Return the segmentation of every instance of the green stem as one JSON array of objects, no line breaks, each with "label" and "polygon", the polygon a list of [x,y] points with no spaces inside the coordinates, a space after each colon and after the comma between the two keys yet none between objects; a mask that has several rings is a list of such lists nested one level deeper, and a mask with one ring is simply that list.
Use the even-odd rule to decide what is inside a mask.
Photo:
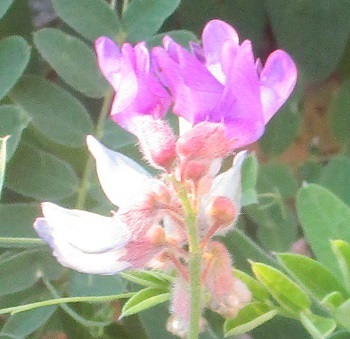
[{"label": "green stem", "polygon": [[186,216],[185,219],[188,233],[189,249],[189,273],[190,295],[190,324],[188,336],[188,339],[199,339],[201,312],[202,310],[201,303],[202,292],[201,287],[201,252],[197,221],[197,213],[193,208],[185,190],[186,189],[180,189],[179,196],[183,204]]},{"label": "green stem", "polygon": [[[77,201],[76,201],[75,209],[82,209],[84,208],[90,185],[90,180],[93,168],[94,163],[93,158],[91,154],[89,154],[83,174],[80,187],[78,191]],[[107,117],[109,113],[110,105],[111,101],[113,97],[113,89],[109,89],[104,98],[103,102],[99,116],[95,129],[94,134],[98,140],[103,136],[104,128],[104,124]]]}]

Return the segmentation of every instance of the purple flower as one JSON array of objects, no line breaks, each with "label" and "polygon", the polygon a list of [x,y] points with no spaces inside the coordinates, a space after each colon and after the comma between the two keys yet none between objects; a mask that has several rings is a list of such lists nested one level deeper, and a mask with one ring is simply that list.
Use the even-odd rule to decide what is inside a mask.
[{"label": "purple flower", "polygon": [[130,43],[125,43],[120,50],[118,46],[110,39],[106,37],[100,37],[95,43],[95,47],[99,66],[102,72],[105,77],[113,87],[116,93],[112,106],[111,113],[112,119],[128,131],[133,133],[133,117],[143,115],[150,115],[157,119],[162,118],[167,111],[170,104],[170,96],[155,76],[150,61],[149,53],[143,41],[134,47]]},{"label": "purple flower", "polygon": [[281,50],[277,50],[270,54],[263,68],[259,60],[255,61],[252,49],[251,42],[247,40],[240,44],[237,32],[231,26],[220,20],[212,20],[205,26],[202,36],[202,47],[192,44],[192,54],[166,36],[163,41],[164,48],[158,47],[154,48],[152,54],[155,60],[159,77],[163,84],[169,88],[172,94],[174,102],[173,111],[194,125],[200,122],[206,121],[224,124],[227,137],[235,139],[234,148],[245,146],[257,140],[263,133],[266,124],[287,99],[295,86],[297,77],[297,72],[295,64],[288,54]]}]

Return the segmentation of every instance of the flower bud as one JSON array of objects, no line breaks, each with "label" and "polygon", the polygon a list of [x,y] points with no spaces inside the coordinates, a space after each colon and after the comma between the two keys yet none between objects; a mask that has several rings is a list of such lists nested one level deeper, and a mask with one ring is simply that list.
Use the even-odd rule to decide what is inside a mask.
[{"label": "flower bud", "polygon": [[224,245],[218,242],[210,242],[207,247],[209,253],[211,253],[210,269],[206,277],[207,277],[205,283],[210,294],[209,307],[214,311],[226,317],[234,317],[240,309],[244,307],[251,299],[251,293],[244,283],[234,277],[232,273],[232,268],[230,256]]},{"label": "flower bud", "polygon": [[220,196],[215,198],[210,207],[208,213],[209,216],[222,226],[226,226],[232,224],[236,218],[237,214],[236,208],[229,198],[222,196]]},{"label": "flower bud", "polygon": [[186,133],[180,136],[176,144],[177,151],[180,156],[187,158],[199,160],[200,159],[213,160],[219,158],[223,158],[229,155],[233,148],[233,140],[227,138],[225,132],[224,125],[216,123],[203,122],[196,125]]},{"label": "flower bud", "polygon": [[156,120],[149,116],[142,116],[134,119],[134,133],[137,137],[139,141],[140,147],[145,159],[149,162],[149,164],[155,168],[162,169],[169,171],[171,170],[172,166],[176,159],[176,147],[175,149],[176,138],[173,132],[166,122],[161,120]]}]

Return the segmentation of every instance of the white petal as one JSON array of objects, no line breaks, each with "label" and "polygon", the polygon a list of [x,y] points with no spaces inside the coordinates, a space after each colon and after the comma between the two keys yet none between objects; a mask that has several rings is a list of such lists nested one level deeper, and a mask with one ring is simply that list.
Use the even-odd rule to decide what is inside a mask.
[{"label": "white petal", "polygon": [[59,262],[64,266],[84,273],[109,275],[117,273],[130,267],[132,265],[125,261],[117,261],[124,254],[124,250],[117,250],[94,254],[82,252],[72,246],[59,238],[55,239],[54,253],[53,253]]},{"label": "white petal", "polygon": [[138,192],[144,181],[148,179],[150,175],[144,168],[131,159],[117,152],[115,152],[107,148],[90,135],[87,138],[87,144],[90,151],[96,160],[96,164],[99,180],[103,190],[110,201],[116,206],[120,206],[128,202],[133,195]]},{"label": "white petal", "polygon": [[233,165],[230,169],[223,173],[219,175],[213,180],[213,184],[209,193],[209,197],[222,196],[226,197],[232,201],[236,207],[238,212],[241,207],[241,198],[242,194],[241,189],[241,168],[245,159],[247,155],[247,151],[242,151],[237,154],[234,158]]},{"label": "white petal", "polygon": [[131,236],[131,232],[127,226],[116,218],[106,217],[84,211],[66,209],[51,203],[43,203],[42,208],[45,219],[48,225],[40,231],[38,230],[39,235],[50,244],[53,240],[49,238],[60,238],[78,250],[88,253],[98,253],[113,249],[122,248],[129,240]]},{"label": "white petal", "polygon": [[37,232],[50,246],[53,250],[53,254],[62,265],[64,266],[84,273],[110,275],[115,274],[132,266],[127,261],[117,260],[126,254],[124,248],[119,249],[115,249],[100,253],[86,253],[73,246],[59,233],[55,232],[55,229],[49,225],[46,219],[42,218],[38,218],[34,223],[34,227]]}]

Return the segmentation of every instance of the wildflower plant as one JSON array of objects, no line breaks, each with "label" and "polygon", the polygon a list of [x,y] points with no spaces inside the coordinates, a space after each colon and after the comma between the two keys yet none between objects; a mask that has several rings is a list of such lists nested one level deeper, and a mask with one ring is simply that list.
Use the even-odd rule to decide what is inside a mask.
[{"label": "wildflower plant", "polygon": [[[69,210],[48,202],[42,204],[43,217],[35,221],[34,228],[53,250],[53,254],[62,265],[84,273],[109,275],[128,270],[148,269],[164,271],[173,277],[170,312],[167,329],[177,336],[195,338],[205,329],[204,309],[209,308],[225,317],[232,318],[253,298],[246,284],[232,274],[232,260],[224,244],[217,239],[218,235],[223,236],[235,226],[241,209],[241,169],[247,152],[237,150],[255,141],[262,135],[265,125],[290,95],[296,83],[296,67],[288,54],[280,50],[271,54],[264,65],[254,59],[250,41],[240,44],[236,31],[224,21],[214,20],[205,25],[201,45],[192,45],[192,54],[165,35],[164,48],[156,47],[150,52],[143,41],[135,46],[125,42],[120,50],[116,43],[106,37],[100,37],[95,44],[99,67],[115,91],[110,117],[122,127],[136,136],[144,159],[160,173],[154,178],[142,167],[126,156],[107,148],[91,135],[86,140],[89,150],[95,159],[98,177],[104,193],[117,208],[109,218],[81,210]],[[177,137],[163,118],[172,103],[173,112],[180,118],[180,133]],[[233,154],[233,163],[227,171],[220,172],[223,160]]]},{"label": "wildflower plant", "polygon": [[255,339],[271,336],[287,338],[349,338],[350,287],[349,128],[349,49],[346,43],[350,31],[348,2],[310,1],[248,0],[240,1],[184,0],[51,0],[52,8],[45,12],[40,1],[5,0],[0,2],[0,320],[0,338],[172,338],[213,339],[245,334]]}]

